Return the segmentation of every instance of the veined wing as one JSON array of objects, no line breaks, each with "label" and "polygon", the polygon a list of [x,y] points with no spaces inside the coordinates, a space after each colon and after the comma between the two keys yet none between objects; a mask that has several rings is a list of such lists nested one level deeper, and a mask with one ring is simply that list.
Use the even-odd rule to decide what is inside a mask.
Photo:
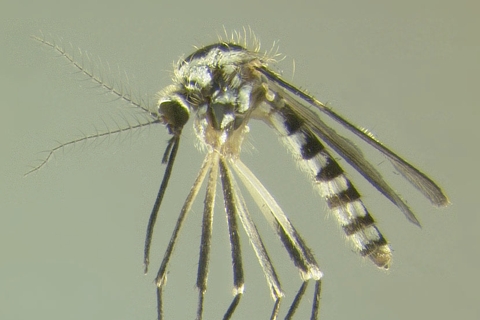
[{"label": "veined wing", "polygon": [[[324,104],[290,84],[274,73],[266,68],[262,67],[257,69],[270,80],[268,85],[270,90],[278,92],[286,91],[302,99],[310,105],[321,111],[341,124],[387,157],[398,171],[429,200],[436,206],[445,206],[449,204],[448,199],[439,186],[423,173],[401,158],[371,135],[363,131],[324,105]],[[341,136],[321,120],[317,113],[294,98],[285,93],[283,98],[290,103],[293,112],[297,113],[305,122],[309,129],[332,148],[360,173],[376,188],[393,203],[400,208],[407,218],[412,222],[418,225],[420,224],[413,213],[403,200],[384,180],[381,175],[369,162],[364,156],[362,152],[349,140]]]}]

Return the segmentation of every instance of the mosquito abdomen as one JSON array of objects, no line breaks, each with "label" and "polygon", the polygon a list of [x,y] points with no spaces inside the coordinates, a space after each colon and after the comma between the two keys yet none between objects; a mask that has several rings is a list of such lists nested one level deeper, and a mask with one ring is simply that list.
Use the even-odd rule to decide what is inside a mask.
[{"label": "mosquito abdomen", "polygon": [[285,100],[280,97],[276,97],[269,103],[273,110],[270,119],[271,124],[281,136],[287,146],[298,158],[301,166],[311,177],[320,194],[325,200],[351,243],[361,256],[370,258],[378,267],[388,269],[392,254],[387,241],[375,225],[375,221],[364,205],[358,192],[339,165],[328,152],[320,140],[304,126],[302,118],[296,115]]}]

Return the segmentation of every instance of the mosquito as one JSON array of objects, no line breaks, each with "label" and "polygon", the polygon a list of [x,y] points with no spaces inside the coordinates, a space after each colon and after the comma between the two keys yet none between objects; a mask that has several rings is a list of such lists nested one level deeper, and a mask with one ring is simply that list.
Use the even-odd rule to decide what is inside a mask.
[{"label": "mosquito", "polygon": [[237,182],[241,181],[283,245],[300,275],[301,287],[287,310],[286,319],[292,319],[310,282],[315,284],[311,309],[311,319],[318,319],[319,315],[322,272],[313,254],[275,199],[240,158],[242,144],[249,131],[249,121],[260,120],[275,130],[309,176],[319,195],[323,197],[354,249],[363,257],[367,257],[379,268],[388,270],[393,254],[386,239],[375,225],[375,220],[362,202],[360,194],[332,155],[332,150],[356,170],[385,197],[395,204],[411,223],[421,225],[405,202],[390,186],[372,164],[368,162],[359,148],[326,124],[322,117],[333,119],[387,158],[398,172],[437,207],[448,206],[449,200],[436,183],[384,145],[369,132],[356,126],[315,98],[284,79],[268,66],[276,61],[277,54],[272,50],[262,53],[257,38],[251,35],[253,48],[248,50],[247,33],[235,33],[216,43],[199,48],[191,54],[179,60],[174,70],[173,83],[159,92],[156,108],[152,110],[128,94],[109,84],[71,56],[60,46],[39,37],[33,38],[66,58],[77,69],[104,89],[137,108],[148,116],[147,120],[127,127],[83,137],[57,146],[50,151],[45,159],[28,173],[38,170],[59,150],[76,143],[157,124],[164,124],[170,136],[162,161],[167,166],[148,222],[144,251],[144,271],[148,271],[151,243],[157,216],[171,176],[183,128],[192,116],[195,135],[206,152],[206,156],[181,210],[156,277],[158,319],[164,319],[163,299],[169,263],[184,222],[204,182],[206,183],[196,286],[198,290],[196,319],[202,319],[207,288],[214,208],[217,185],[220,181],[227,221],[233,272],[233,298],[222,319],[232,318],[244,292],[245,280],[239,234],[240,224],[246,233],[264,274],[273,302],[270,319],[277,319],[284,294],[277,274]]}]

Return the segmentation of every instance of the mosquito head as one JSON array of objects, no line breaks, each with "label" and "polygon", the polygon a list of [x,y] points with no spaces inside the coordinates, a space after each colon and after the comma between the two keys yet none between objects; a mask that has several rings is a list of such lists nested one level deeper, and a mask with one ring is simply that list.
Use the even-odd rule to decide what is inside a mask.
[{"label": "mosquito head", "polygon": [[174,95],[165,96],[159,99],[158,106],[158,112],[164,124],[167,126],[169,133],[175,135],[180,133],[182,129],[189,119],[190,112],[188,107],[186,103],[183,98],[177,94],[172,94]]}]

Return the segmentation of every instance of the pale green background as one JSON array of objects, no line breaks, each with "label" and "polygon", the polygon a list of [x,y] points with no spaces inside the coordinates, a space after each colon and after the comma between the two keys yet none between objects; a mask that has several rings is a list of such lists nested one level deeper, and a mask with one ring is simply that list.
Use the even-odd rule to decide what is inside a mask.
[{"label": "pale green background", "polygon": [[[143,276],[142,261],[145,226],[163,173],[160,161],[168,136],[164,128],[158,125],[138,133],[67,149],[34,175],[22,176],[43,154],[39,152],[56,146],[56,140],[64,141],[103,129],[103,120],[113,128],[112,116],[123,125],[121,116],[129,118],[129,109],[95,89],[58,56],[29,38],[40,31],[71,44],[127,72],[132,88],[152,95],[170,82],[171,62],[192,51],[192,46],[215,42],[217,33],[251,26],[267,50],[276,39],[287,58],[278,65],[287,79],[292,79],[292,59],[297,63],[292,81],[330,104],[343,115],[374,132],[383,141],[425,171],[443,186],[454,204],[446,209],[436,210],[396,174],[387,161],[375,155],[373,161],[413,207],[424,227],[420,229],[407,222],[398,210],[356,175],[352,175],[371,211],[394,248],[394,264],[387,274],[351,252],[332,218],[325,219],[326,207],[269,128],[261,124],[253,125],[250,140],[256,148],[245,153],[244,158],[278,200],[314,252],[324,272],[321,319],[478,319],[479,256],[478,173],[478,93],[480,86],[478,5],[473,1],[398,1],[393,4],[371,1],[247,1],[177,1],[155,4],[111,1],[102,5],[83,2],[75,7],[52,4],[35,4],[14,9],[2,3],[0,47],[1,146],[0,185],[0,319],[149,319],[155,319],[154,278],[176,217],[203,157],[196,149],[190,128],[185,132],[178,160],[155,233],[150,274]],[[193,319],[196,308],[195,282],[202,207],[200,198],[190,215],[172,261],[166,291],[165,319]],[[231,300],[231,268],[222,202],[217,199],[213,254],[204,319],[220,319]],[[272,304],[264,278],[247,241],[243,245],[246,270],[246,291],[234,319],[268,319]],[[276,265],[287,296],[283,304],[282,316],[301,283],[285,252],[250,201],[252,211]],[[32,12],[51,16],[43,20],[12,20],[16,15],[26,16]],[[309,292],[296,319],[307,319],[311,297]],[[360,144],[367,154],[373,151]]]}]

